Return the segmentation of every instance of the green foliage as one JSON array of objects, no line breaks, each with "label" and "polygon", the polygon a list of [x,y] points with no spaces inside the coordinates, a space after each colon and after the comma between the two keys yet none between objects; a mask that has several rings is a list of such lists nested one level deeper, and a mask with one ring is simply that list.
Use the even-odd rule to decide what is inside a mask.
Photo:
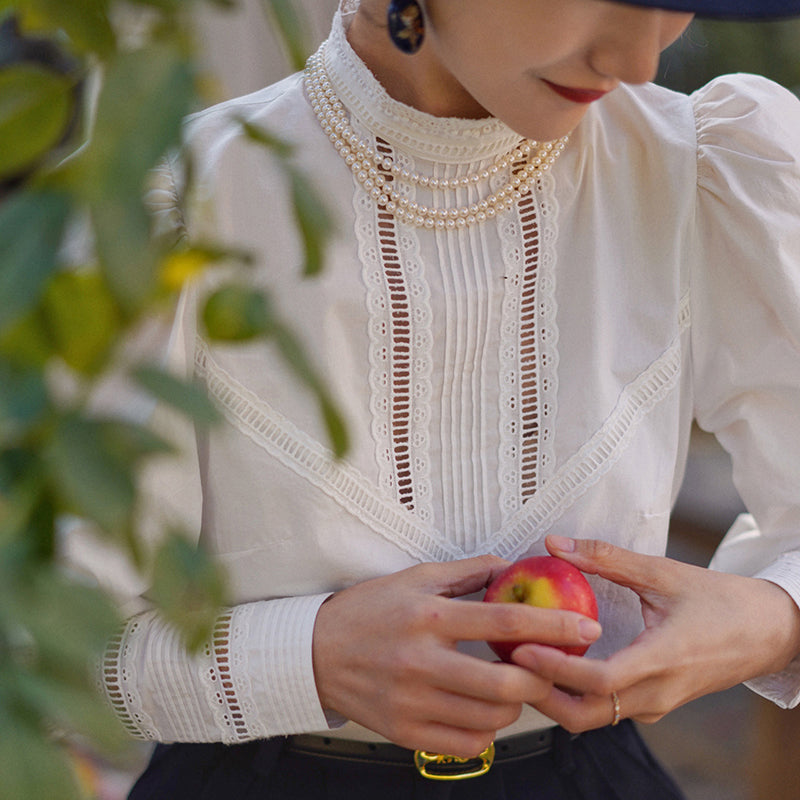
[{"label": "green foliage", "polygon": [[163,403],[172,406],[191,418],[200,426],[209,426],[219,421],[220,417],[219,413],[200,386],[193,383],[179,380],[169,373],[149,365],[143,365],[134,370],[133,374],[137,382],[153,396]]},{"label": "green foliage", "polygon": [[224,578],[210,563],[195,546],[191,544],[178,532],[172,532],[161,546],[155,560],[153,599],[159,604],[166,618],[182,629],[188,649],[196,651],[208,640],[209,634],[217,617],[217,610],[223,602],[225,594]]},{"label": "green foliage", "polygon": [[[123,345],[148,317],[170,313],[183,285],[222,262],[234,277],[209,297],[201,313],[208,336],[231,342],[263,339],[281,351],[301,383],[317,396],[335,453],[344,453],[346,438],[340,416],[310,360],[264,294],[248,288],[237,272],[249,270],[250,255],[212,242],[183,242],[178,246],[158,235],[144,200],[150,175],[164,156],[180,146],[183,116],[203,104],[192,36],[191,13],[203,0],[0,0],[0,23],[14,15],[19,32],[69,56],[38,61],[0,47],[0,562],[0,800],[84,799],[61,741],[64,735],[113,753],[126,737],[96,690],[93,666],[121,622],[107,593],[60,566],[58,523],[68,514],[80,516],[151,579],[150,597],[193,649],[207,642],[226,596],[224,578],[210,558],[177,530],[163,530],[158,548],[148,549],[137,529],[138,477],[151,458],[170,456],[168,444],[141,424],[94,411],[89,401],[111,376],[125,375],[139,390],[204,427],[218,423],[219,414],[202,389],[149,363],[128,363]],[[291,145],[249,129],[245,133],[283,167],[292,191],[299,238],[305,250],[307,275],[319,272],[332,223],[312,187],[291,162]],[[266,0],[297,64],[304,56],[299,19],[289,3]],[[132,39],[118,20],[146,11],[145,32]],[[236,0],[204,0],[231,7]]]},{"label": "green foliage", "polygon": [[29,168],[55,148],[65,133],[72,115],[74,95],[72,82],[67,78],[38,66],[24,64],[7,68],[0,73],[0,140],[6,144],[0,155],[0,174],[15,174]]},{"label": "green foliage", "polygon": [[32,191],[9,198],[0,208],[0,239],[3,243],[2,269],[0,273],[0,335],[6,332],[10,324],[20,318],[41,296],[45,283],[58,266],[58,248],[62,240],[69,211],[69,199],[63,194],[52,191]]}]

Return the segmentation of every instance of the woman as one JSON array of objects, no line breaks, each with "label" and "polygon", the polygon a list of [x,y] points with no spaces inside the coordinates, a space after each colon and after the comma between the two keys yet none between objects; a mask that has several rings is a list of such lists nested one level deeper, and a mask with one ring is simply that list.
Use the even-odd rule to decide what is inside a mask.
[{"label": "woman", "polygon": [[[605,0],[366,0],[346,4],[304,75],[196,115],[187,131],[200,190],[187,209],[189,230],[250,246],[258,254],[253,283],[269,287],[316,358],[343,408],[354,443],[344,463],[331,460],[316,409],[267,347],[214,347],[195,337],[191,293],[182,305],[169,358],[203,379],[226,414],[226,425],[206,436],[186,435],[187,463],[170,478],[158,477],[166,507],[194,521],[195,535],[229,568],[234,602],[205,651],[193,659],[152,611],[135,616],[107,659],[108,694],[133,733],[163,743],[131,798],[236,797],[673,798],[681,794],[650,757],[629,720],[652,721],[693,698],[743,682],[778,703],[792,707],[800,697],[800,424],[800,224],[800,105],[787,91],[752,75],[721,78],[689,98],[651,85],[660,52],[684,32],[694,12],[740,17],[800,14],[799,2],[609,2]],[[693,418],[733,454],[736,483],[749,509],[722,543],[711,572],[664,559],[670,508],[680,482]],[[509,560],[546,550],[590,574],[600,605],[600,626],[576,614],[471,602]],[[293,139],[297,160],[338,212],[338,231],[320,280],[298,281],[301,251],[281,173],[239,133],[242,119]],[[493,663],[484,640],[534,641],[515,650],[512,664]],[[593,643],[584,659],[547,646]],[[413,750],[453,756],[416,765]],[[492,741],[497,755],[486,775],[467,777],[485,766]],[[162,191],[167,217],[177,189]]]}]

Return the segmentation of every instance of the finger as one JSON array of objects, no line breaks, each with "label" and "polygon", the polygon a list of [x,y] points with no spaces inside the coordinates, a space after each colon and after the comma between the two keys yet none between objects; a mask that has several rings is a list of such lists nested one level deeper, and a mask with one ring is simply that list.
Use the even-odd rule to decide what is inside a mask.
[{"label": "finger", "polygon": [[432,602],[419,612],[421,617],[419,622],[453,641],[488,641],[533,642],[558,646],[572,646],[592,644],[602,633],[599,622],[572,611],[539,608],[519,603],[489,603],[474,601],[455,601],[443,598],[432,598]]},{"label": "finger", "polygon": [[533,645],[523,645],[514,650],[512,657],[515,664],[530,670],[544,679],[578,694],[588,694],[605,695],[629,685],[609,667],[609,662],[601,660],[568,655],[556,648]]},{"label": "finger", "polygon": [[458,597],[478,592],[486,588],[493,579],[509,565],[508,561],[492,555],[487,555],[447,562],[425,563],[410,568],[389,578],[401,576],[408,584],[410,588],[416,588],[424,592],[449,597]]},{"label": "finger", "polygon": [[676,580],[675,571],[686,566],[667,558],[640,554],[627,549],[615,546],[606,541],[587,539],[574,539],[557,536],[547,536],[546,545],[551,555],[564,559],[586,573],[598,575],[620,585],[630,588],[638,593],[655,592],[661,594],[668,593]]},{"label": "finger", "polygon": [[417,725],[405,735],[399,736],[389,736],[390,740],[405,748],[415,750],[419,749],[432,753],[446,754],[464,758],[473,758],[477,756],[490,746],[495,737],[496,731],[478,731],[447,726],[437,722],[428,721]]},{"label": "finger", "polygon": [[644,683],[666,673],[666,665],[655,642],[651,645],[647,643],[651,638],[646,631],[632,645],[619,651],[607,659],[595,659],[568,655],[555,648],[535,645],[524,645],[516,649],[512,655],[514,663],[532,671],[544,678],[575,693],[605,695]]},{"label": "finger", "polygon": [[527,669],[503,663],[485,661],[453,651],[446,651],[436,664],[430,679],[432,685],[442,689],[494,703],[532,703],[547,695],[552,684],[549,680]]},{"label": "finger", "polygon": [[466,696],[444,690],[429,688],[414,694],[412,701],[404,711],[409,718],[423,719],[459,729],[489,732],[498,730],[514,723],[522,713],[522,703],[497,703]]},{"label": "finger", "polygon": [[[554,687],[550,694],[535,706],[538,710],[571,732],[578,733],[603,727],[613,723],[616,718],[616,709],[612,694],[602,695],[574,695]],[[627,698],[618,693],[620,720],[630,716],[627,712]]]}]

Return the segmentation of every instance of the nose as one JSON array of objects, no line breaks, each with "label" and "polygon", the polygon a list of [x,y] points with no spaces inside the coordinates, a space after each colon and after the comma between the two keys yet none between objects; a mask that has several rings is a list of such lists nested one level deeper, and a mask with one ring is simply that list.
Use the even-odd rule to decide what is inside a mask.
[{"label": "nose", "polygon": [[614,3],[609,6],[616,11],[608,19],[608,24],[598,36],[590,53],[590,63],[593,69],[604,76],[626,83],[638,84],[652,81],[657,73],[661,52],[679,36],[691,19],[691,15],[664,11],[657,9],[641,9]]}]

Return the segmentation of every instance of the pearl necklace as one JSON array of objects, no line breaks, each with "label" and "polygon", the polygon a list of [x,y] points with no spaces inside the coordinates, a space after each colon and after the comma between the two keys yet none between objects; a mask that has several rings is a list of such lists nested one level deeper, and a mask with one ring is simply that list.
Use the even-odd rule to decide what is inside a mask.
[{"label": "pearl necklace", "polygon": [[[428,176],[402,168],[390,157],[376,151],[366,142],[360,139],[349,123],[348,115],[333,88],[324,66],[321,49],[308,60],[305,75],[305,82],[308,98],[323,130],[361,185],[381,207],[401,221],[419,227],[442,229],[461,228],[483,222],[510,208],[530,191],[538,175],[550,169],[565,148],[569,137],[565,136],[553,142],[541,143],[522,138],[512,151],[498,158],[492,166],[470,175],[451,179]],[[400,194],[397,184],[409,184],[433,191],[457,190],[479,185],[513,166],[512,178],[501,188],[469,206],[433,207],[416,202]]]}]

